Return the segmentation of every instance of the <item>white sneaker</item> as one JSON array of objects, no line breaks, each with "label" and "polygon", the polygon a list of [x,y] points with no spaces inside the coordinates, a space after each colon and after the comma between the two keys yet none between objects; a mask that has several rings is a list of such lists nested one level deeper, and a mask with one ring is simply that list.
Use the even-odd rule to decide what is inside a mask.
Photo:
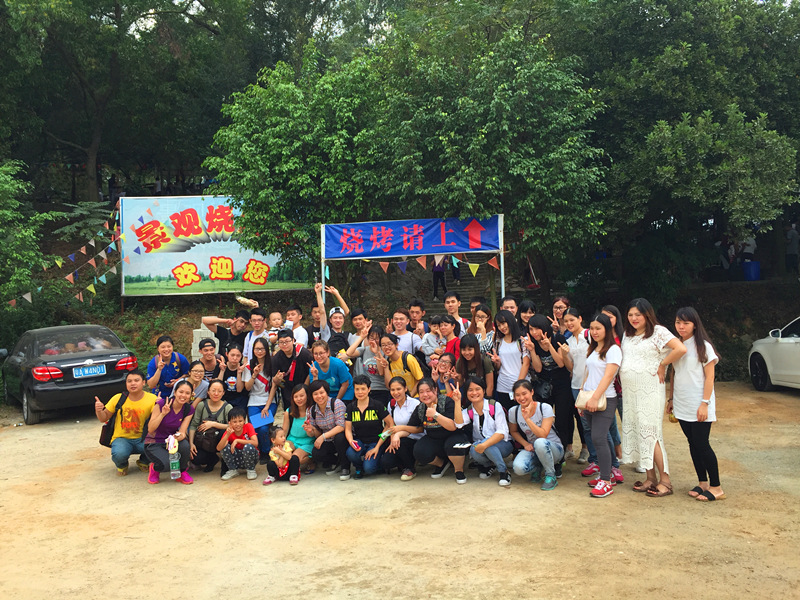
[{"label": "white sneaker", "polygon": [[248,469],[247,471],[247,475],[246,476],[248,480],[254,480],[258,477],[257,476],[256,470],[252,469]]},{"label": "white sneaker", "polygon": [[500,478],[498,484],[503,487],[506,487],[511,485],[511,481],[510,476],[508,472],[505,472],[500,475]]},{"label": "white sneaker", "polygon": [[565,454],[564,460],[567,460],[575,458],[575,455],[573,450],[567,450]]},{"label": "white sneaker", "polygon": [[583,447],[577,460],[578,465],[579,464],[586,464],[588,461],[589,454],[588,449],[584,448]]},{"label": "white sneaker", "polygon": [[646,469],[642,467],[639,465],[638,464],[635,468],[635,471],[638,473],[646,473]]},{"label": "white sneaker", "polygon": [[266,486],[271,484],[275,482],[276,480],[273,476],[269,475],[263,480],[262,484]]},{"label": "white sneaker", "polygon": [[221,478],[222,481],[227,481],[238,476],[240,473],[235,469],[229,469]]}]

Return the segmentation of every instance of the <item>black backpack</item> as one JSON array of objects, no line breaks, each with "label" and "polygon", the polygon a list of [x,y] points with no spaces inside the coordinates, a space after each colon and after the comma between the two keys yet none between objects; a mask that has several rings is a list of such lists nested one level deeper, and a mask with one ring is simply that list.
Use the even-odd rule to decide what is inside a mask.
[{"label": "black backpack", "polygon": [[[430,377],[432,373],[432,369],[430,367],[427,363],[427,358],[422,350],[418,350],[414,353],[414,357],[416,358],[424,377]],[[408,371],[407,364],[407,352],[403,352],[403,365],[405,370]]]},{"label": "black backpack", "polygon": [[331,356],[336,357],[340,351],[349,349],[348,336],[347,332],[332,332],[328,342]]}]

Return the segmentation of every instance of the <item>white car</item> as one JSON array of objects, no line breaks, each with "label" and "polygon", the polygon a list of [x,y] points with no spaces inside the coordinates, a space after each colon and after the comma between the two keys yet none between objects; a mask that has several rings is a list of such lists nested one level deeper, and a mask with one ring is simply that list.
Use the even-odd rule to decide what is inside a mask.
[{"label": "white car", "polygon": [[800,388],[800,318],[797,318],[783,328],[770,331],[769,336],[755,341],[752,346],[749,355],[749,368],[752,384],[758,391],[770,391],[777,385],[795,388]]}]

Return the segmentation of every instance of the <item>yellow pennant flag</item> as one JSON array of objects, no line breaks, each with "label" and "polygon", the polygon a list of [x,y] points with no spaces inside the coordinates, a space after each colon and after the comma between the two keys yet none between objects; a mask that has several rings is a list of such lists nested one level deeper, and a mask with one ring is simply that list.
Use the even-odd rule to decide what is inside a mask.
[{"label": "yellow pennant flag", "polygon": [[468,263],[468,266],[473,276],[474,277],[475,277],[477,272],[480,265],[477,263]]},{"label": "yellow pennant flag", "polygon": [[96,291],[94,285],[95,284],[90,284],[86,289],[92,293],[96,295]]},{"label": "yellow pennant flag", "polygon": [[62,259],[57,257],[57,258],[54,259],[59,268],[61,268],[63,264],[63,260]]}]

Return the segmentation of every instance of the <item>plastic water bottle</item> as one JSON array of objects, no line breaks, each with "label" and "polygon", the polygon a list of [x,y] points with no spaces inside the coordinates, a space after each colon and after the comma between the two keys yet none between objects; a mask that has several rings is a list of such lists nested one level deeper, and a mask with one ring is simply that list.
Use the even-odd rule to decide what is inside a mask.
[{"label": "plastic water bottle", "polygon": [[180,466],[180,460],[181,456],[178,450],[178,443],[174,436],[170,435],[167,441],[167,445],[169,454],[169,458],[170,476],[173,481],[181,477]]}]

